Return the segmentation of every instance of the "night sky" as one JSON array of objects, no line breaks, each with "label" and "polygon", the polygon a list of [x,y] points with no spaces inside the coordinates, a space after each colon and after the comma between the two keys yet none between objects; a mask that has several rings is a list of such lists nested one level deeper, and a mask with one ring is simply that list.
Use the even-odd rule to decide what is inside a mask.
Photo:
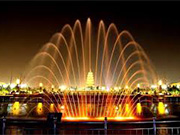
[{"label": "night sky", "polygon": [[88,17],[90,17],[94,28],[98,26],[98,22],[103,19],[107,27],[112,22],[114,22],[120,31],[127,30],[132,34],[135,39],[144,49],[153,63],[160,78],[166,79],[170,82],[175,82],[180,81],[180,9],[180,2],[0,2],[0,74],[0,81],[10,81],[11,71],[14,78],[19,77],[24,71],[29,62],[38,51],[51,37],[54,33],[60,31],[64,24],[68,23],[72,25],[76,19],[80,19],[83,25],[85,24]]}]

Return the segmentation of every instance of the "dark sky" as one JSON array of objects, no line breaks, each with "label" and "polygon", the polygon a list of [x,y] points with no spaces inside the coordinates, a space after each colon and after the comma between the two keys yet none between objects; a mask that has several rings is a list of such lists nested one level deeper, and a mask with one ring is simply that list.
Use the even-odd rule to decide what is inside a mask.
[{"label": "dark sky", "polygon": [[9,81],[11,72],[15,78],[22,74],[28,63],[43,45],[44,43],[48,42],[50,38],[55,32],[60,31],[64,24],[70,23],[72,26],[76,19],[80,19],[83,24],[85,24],[87,18],[90,17],[94,26],[96,27],[101,18],[107,25],[114,21],[120,31],[124,30],[128,30],[139,44],[143,47],[153,63],[157,71],[161,78],[166,78],[169,82],[180,81],[180,9],[180,2],[0,2],[0,77],[0,81]]}]

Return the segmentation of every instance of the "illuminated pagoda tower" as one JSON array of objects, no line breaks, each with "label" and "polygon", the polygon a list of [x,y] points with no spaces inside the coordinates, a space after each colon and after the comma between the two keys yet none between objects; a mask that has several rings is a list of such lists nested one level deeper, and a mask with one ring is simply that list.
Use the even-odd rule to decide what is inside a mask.
[{"label": "illuminated pagoda tower", "polygon": [[94,81],[93,72],[90,71],[92,70],[90,70],[87,75],[86,86],[86,87],[91,88],[95,87],[94,86]]}]

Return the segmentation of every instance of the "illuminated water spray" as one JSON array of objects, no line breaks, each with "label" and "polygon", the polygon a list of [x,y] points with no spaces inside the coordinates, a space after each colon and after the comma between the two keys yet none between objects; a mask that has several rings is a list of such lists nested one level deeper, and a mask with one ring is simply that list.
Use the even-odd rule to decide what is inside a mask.
[{"label": "illuminated water spray", "polygon": [[[109,26],[105,26],[104,22],[100,20],[98,27],[92,27],[91,19],[88,19],[84,29],[78,19],[72,27],[68,24],[64,25],[60,32],[55,33],[52,37],[49,42],[44,45],[31,61],[26,73],[24,82],[29,86],[39,88],[45,88],[49,93],[53,91],[59,91],[62,93],[58,96],[52,95],[55,97],[54,107],[59,108],[57,104],[60,104],[64,107],[63,112],[64,112],[63,117],[73,118],[97,118],[106,116],[115,118],[129,117],[134,116],[136,111],[133,111],[136,106],[136,102],[134,105],[134,100],[129,97],[133,90],[140,87],[145,88],[157,82],[157,77],[150,61],[143,49],[134,39],[128,31],[123,31],[119,32],[115,24],[111,23]],[[37,112],[42,112],[42,104],[38,104]],[[137,103],[137,113],[141,112],[141,105]],[[50,105],[50,110],[53,110],[53,105]],[[121,109],[115,109],[120,106],[121,106]],[[62,109],[54,109],[56,111]]]}]

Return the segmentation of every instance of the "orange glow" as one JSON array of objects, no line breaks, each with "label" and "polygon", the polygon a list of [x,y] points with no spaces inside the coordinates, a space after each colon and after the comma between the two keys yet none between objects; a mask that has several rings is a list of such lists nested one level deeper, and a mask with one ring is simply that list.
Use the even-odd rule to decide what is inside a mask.
[{"label": "orange glow", "polygon": [[63,106],[61,106],[62,111],[64,109],[66,108]]},{"label": "orange glow", "polygon": [[13,115],[18,115],[20,110],[20,106],[19,102],[15,102],[13,105]]},{"label": "orange glow", "polygon": [[73,121],[86,120],[90,120],[90,118],[86,117],[65,117],[64,119],[66,120]]},{"label": "orange glow", "polygon": [[[104,121],[105,118],[103,117],[92,118],[86,117],[65,117],[63,118],[62,119],[62,120],[67,121]],[[137,118],[133,117],[108,117],[107,119],[111,121],[121,121],[130,120],[134,120]]]},{"label": "orange glow", "polygon": [[54,104],[52,102],[50,105],[50,111],[51,113],[55,112]]},{"label": "orange glow", "polygon": [[42,103],[38,103],[36,110],[38,115],[44,114],[43,113],[43,108]]},{"label": "orange glow", "polygon": [[141,103],[137,103],[137,107],[136,110],[137,114],[141,114],[142,112],[142,108]]},{"label": "orange glow", "polygon": [[125,109],[125,113],[128,115],[130,111],[129,106],[129,104],[126,104]]},{"label": "orange glow", "polygon": [[166,114],[165,113],[165,107],[163,102],[159,102],[158,105],[158,111],[160,115]]}]

